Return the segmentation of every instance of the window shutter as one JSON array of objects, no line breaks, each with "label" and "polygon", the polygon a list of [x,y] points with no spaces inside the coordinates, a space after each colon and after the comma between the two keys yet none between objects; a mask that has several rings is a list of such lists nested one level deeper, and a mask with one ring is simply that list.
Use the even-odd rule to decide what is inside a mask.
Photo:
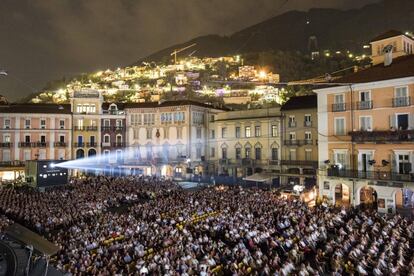
[{"label": "window shutter", "polygon": [[390,154],[390,156],[389,160],[391,161],[390,165],[391,169],[391,171],[395,173],[396,171],[397,173],[397,159],[396,161],[395,156],[394,154]]},{"label": "window shutter", "polygon": [[394,113],[392,116],[391,114],[389,118],[390,128],[392,128],[396,129],[396,118]]},{"label": "window shutter", "polygon": [[414,130],[414,114],[410,114],[409,121],[409,129]]}]

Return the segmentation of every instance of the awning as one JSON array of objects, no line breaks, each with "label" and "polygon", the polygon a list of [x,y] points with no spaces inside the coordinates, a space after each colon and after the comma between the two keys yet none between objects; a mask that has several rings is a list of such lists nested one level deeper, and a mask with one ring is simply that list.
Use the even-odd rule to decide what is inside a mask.
[{"label": "awning", "polygon": [[272,177],[272,175],[267,173],[255,173],[255,174],[248,176],[244,178],[243,179],[243,180],[248,181],[260,182],[264,182],[271,181]]}]

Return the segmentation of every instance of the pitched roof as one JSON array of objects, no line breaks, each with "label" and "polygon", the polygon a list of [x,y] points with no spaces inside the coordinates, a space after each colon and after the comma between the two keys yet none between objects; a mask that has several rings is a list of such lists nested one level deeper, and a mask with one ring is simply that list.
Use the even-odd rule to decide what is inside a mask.
[{"label": "pitched roof", "polygon": [[370,40],[370,42],[378,41],[389,38],[403,35],[411,39],[413,39],[412,37],[408,36],[404,33],[400,31],[396,30],[390,30],[386,32],[377,36]]},{"label": "pitched roof", "polygon": [[316,93],[311,95],[302,96],[294,97],[290,98],[281,108],[282,111],[290,110],[303,109],[317,108],[317,97]]},{"label": "pitched roof", "polygon": [[28,113],[49,114],[71,114],[71,105],[69,104],[45,104],[25,103],[21,104],[11,103],[13,104],[5,105],[0,105],[0,113]]},{"label": "pitched roof", "polygon": [[354,73],[350,74],[335,80],[334,83],[345,83],[343,84],[351,83],[362,83],[394,79],[414,76],[414,55],[409,55],[405,56],[402,56],[394,59],[391,65],[385,67],[383,63],[375,65]]},{"label": "pitched roof", "polygon": [[227,110],[227,108],[225,107],[217,107],[211,104],[198,102],[197,101],[187,100],[176,100],[174,101],[165,101],[160,103],[156,102],[135,103],[125,103],[124,109],[125,108],[154,108],[161,107],[180,106],[189,105],[200,106],[200,107],[216,109]]}]

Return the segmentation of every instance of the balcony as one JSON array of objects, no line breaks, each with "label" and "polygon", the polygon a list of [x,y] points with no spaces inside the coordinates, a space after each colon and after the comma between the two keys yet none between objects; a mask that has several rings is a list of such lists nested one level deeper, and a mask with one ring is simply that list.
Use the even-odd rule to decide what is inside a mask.
[{"label": "balcony", "polygon": [[303,145],[313,145],[313,140],[311,139],[307,139],[303,140]]},{"label": "balcony", "polygon": [[332,104],[332,111],[335,112],[342,112],[347,110],[347,107],[345,103],[334,103],[336,104]]},{"label": "balcony", "polygon": [[0,143],[0,148],[11,148],[13,145],[13,143],[7,142],[3,143]]},{"label": "balcony", "polygon": [[65,142],[55,142],[54,145],[56,147],[67,147],[67,143]]},{"label": "balcony", "polygon": [[304,127],[312,127],[312,121],[304,121]]},{"label": "balcony", "polygon": [[[356,179],[376,180],[381,181],[393,181],[410,182],[414,182],[414,174],[399,174],[394,172],[386,171],[370,171],[346,170],[342,170],[336,169],[330,168],[332,169],[328,169],[327,173],[329,177],[347,178]],[[390,185],[385,183],[381,183],[378,185]]]},{"label": "balcony", "polygon": [[284,140],[284,145],[287,146],[299,146],[301,145],[301,141],[299,140],[294,139],[290,139],[288,140]]},{"label": "balcony", "polygon": [[124,115],[125,113],[125,111],[121,110],[112,110],[108,109],[110,110],[103,110],[103,114],[114,115]]},{"label": "balcony", "polygon": [[250,158],[243,158],[241,161],[242,166],[252,166],[253,164],[253,160]]},{"label": "balcony", "polygon": [[96,126],[74,126],[74,130],[77,131],[97,131],[98,129],[98,127]]},{"label": "balcony", "polygon": [[269,160],[268,163],[268,165],[273,166],[279,166],[280,164],[280,160]]},{"label": "balcony", "polygon": [[88,142],[87,144],[86,142],[86,147],[97,147],[97,143],[95,142]]},{"label": "balcony", "polygon": [[219,159],[219,165],[228,165],[229,163],[229,159],[225,158],[221,158],[223,159]]},{"label": "balcony", "polygon": [[1,161],[0,163],[0,167],[23,167],[25,166],[25,162],[24,161],[20,161],[16,160],[17,161]]},{"label": "balcony", "polygon": [[315,168],[319,167],[318,166],[318,161],[308,160],[282,160],[280,161],[281,165],[294,166],[307,166]]},{"label": "balcony", "polygon": [[85,143],[83,142],[78,142],[73,144],[75,145],[73,146],[78,147],[85,147]]},{"label": "balcony", "polygon": [[288,125],[290,128],[295,128],[297,125],[296,121],[290,121],[289,120]]},{"label": "balcony", "polygon": [[399,130],[395,131],[361,131],[349,132],[349,134],[352,138],[352,141],[358,143],[375,143],[380,144],[391,143],[414,142],[414,130]]},{"label": "balcony", "polygon": [[123,126],[115,126],[114,129],[114,131],[122,131],[126,128]]},{"label": "balcony", "polygon": [[48,146],[50,144],[47,142],[36,142],[35,145],[35,147],[44,148]]},{"label": "balcony", "polygon": [[360,101],[362,102],[357,102],[357,109],[360,110],[368,110],[373,108],[373,102],[371,101]]},{"label": "balcony", "polygon": [[112,142],[112,147],[118,147],[119,148],[127,146],[126,145],[126,143],[122,142],[114,142],[113,144]]},{"label": "balcony", "polygon": [[111,126],[102,126],[101,129],[101,131],[111,131]]},{"label": "balcony", "polygon": [[19,141],[18,146],[22,148],[26,148],[35,147],[35,143],[29,142],[20,142]]},{"label": "balcony", "polygon": [[395,97],[397,98],[393,98],[393,107],[404,107],[409,106],[411,105],[411,101],[410,97]]}]

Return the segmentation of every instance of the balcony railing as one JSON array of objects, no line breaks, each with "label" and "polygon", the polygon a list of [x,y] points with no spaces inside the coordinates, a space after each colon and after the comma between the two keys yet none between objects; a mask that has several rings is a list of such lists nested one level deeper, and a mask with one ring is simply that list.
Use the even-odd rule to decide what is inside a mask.
[{"label": "balcony railing", "polygon": [[304,127],[312,127],[312,121],[304,121]]},{"label": "balcony railing", "polygon": [[79,131],[97,131],[98,129],[98,127],[96,126],[74,126],[74,130]]},{"label": "balcony railing", "polygon": [[111,126],[102,126],[101,129],[101,131],[111,131]]},{"label": "balcony railing", "polygon": [[393,98],[393,107],[401,107],[410,106],[411,104],[411,98],[409,97],[395,97],[397,98]]},{"label": "balcony railing", "polygon": [[284,140],[284,145],[289,146],[299,146],[301,145],[301,141],[299,140],[294,139],[290,139],[288,140]]},{"label": "balcony railing", "polygon": [[268,163],[270,166],[276,166],[280,165],[280,160],[269,160]]},{"label": "balcony railing", "polygon": [[223,159],[219,159],[219,164],[222,165],[228,165],[229,161],[229,159],[225,158],[221,158]]},{"label": "balcony railing", "polygon": [[299,166],[308,166],[316,168],[318,167],[318,161],[308,160],[281,160],[281,165]]},{"label": "balcony railing", "polygon": [[6,143],[0,143],[0,147],[3,148],[10,148],[14,145],[13,144],[9,142],[4,142]]},{"label": "balcony railing", "polygon": [[373,107],[373,102],[371,101],[360,101],[362,102],[357,102],[357,109],[360,110],[365,110],[372,109]]},{"label": "balcony railing", "polygon": [[387,143],[410,142],[414,142],[414,130],[397,130],[395,131],[361,131],[349,132],[349,134],[352,138],[352,141],[358,143],[370,142],[377,143]]},{"label": "balcony railing", "polygon": [[67,143],[65,142],[55,142],[54,145],[56,147],[67,147]]},{"label": "balcony railing", "polygon": [[24,161],[20,161],[16,160],[17,161],[1,161],[0,163],[0,167],[23,167],[25,166],[25,162]]},{"label": "balcony railing", "polygon": [[303,139],[303,144],[306,145],[313,145],[313,140],[311,139],[305,139],[304,141]]},{"label": "balcony railing", "polygon": [[123,131],[125,127],[123,126],[115,126],[114,129],[116,131]]},{"label": "balcony railing", "polygon": [[125,147],[126,145],[126,143],[122,142],[114,142],[113,144],[112,142],[112,147]]},{"label": "balcony railing", "polygon": [[328,176],[332,177],[347,178],[363,179],[383,181],[393,181],[410,182],[414,182],[414,174],[399,174],[394,172],[386,171],[370,171],[346,170],[332,169],[328,169]]},{"label": "balcony railing", "polygon": [[35,147],[35,143],[29,142],[19,142],[18,145],[19,147],[26,148],[31,147]]},{"label": "balcony railing", "polygon": [[347,107],[345,103],[334,103],[336,104],[332,104],[332,111],[335,112],[340,112],[345,111],[347,110],[346,106]]},{"label": "balcony railing", "polygon": [[243,158],[241,163],[242,163],[243,166],[252,166],[252,162],[253,163],[251,158]]},{"label": "balcony railing", "polygon": [[35,147],[38,147],[43,148],[48,146],[50,144],[47,142],[36,142],[35,145]]},{"label": "balcony railing", "polygon": [[297,126],[296,121],[289,121],[288,124],[289,127],[292,128],[296,127]]},{"label": "balcony railing", "polygon": [[75,145],[73,146],[78,147],[85,147],[85,143],[83,142],[77,142],[73,144]]},{"label": "balcony railing", "polygon": [[103,110],[103,114],[116,115],[124,115],[125,113],[125,111],[121,110]]},{"label": "balcony railing", "polygon": [[97,147],[97,143],[95,142],[89,142],[85,144],[87,145],[85,146],[90,147]]}]

